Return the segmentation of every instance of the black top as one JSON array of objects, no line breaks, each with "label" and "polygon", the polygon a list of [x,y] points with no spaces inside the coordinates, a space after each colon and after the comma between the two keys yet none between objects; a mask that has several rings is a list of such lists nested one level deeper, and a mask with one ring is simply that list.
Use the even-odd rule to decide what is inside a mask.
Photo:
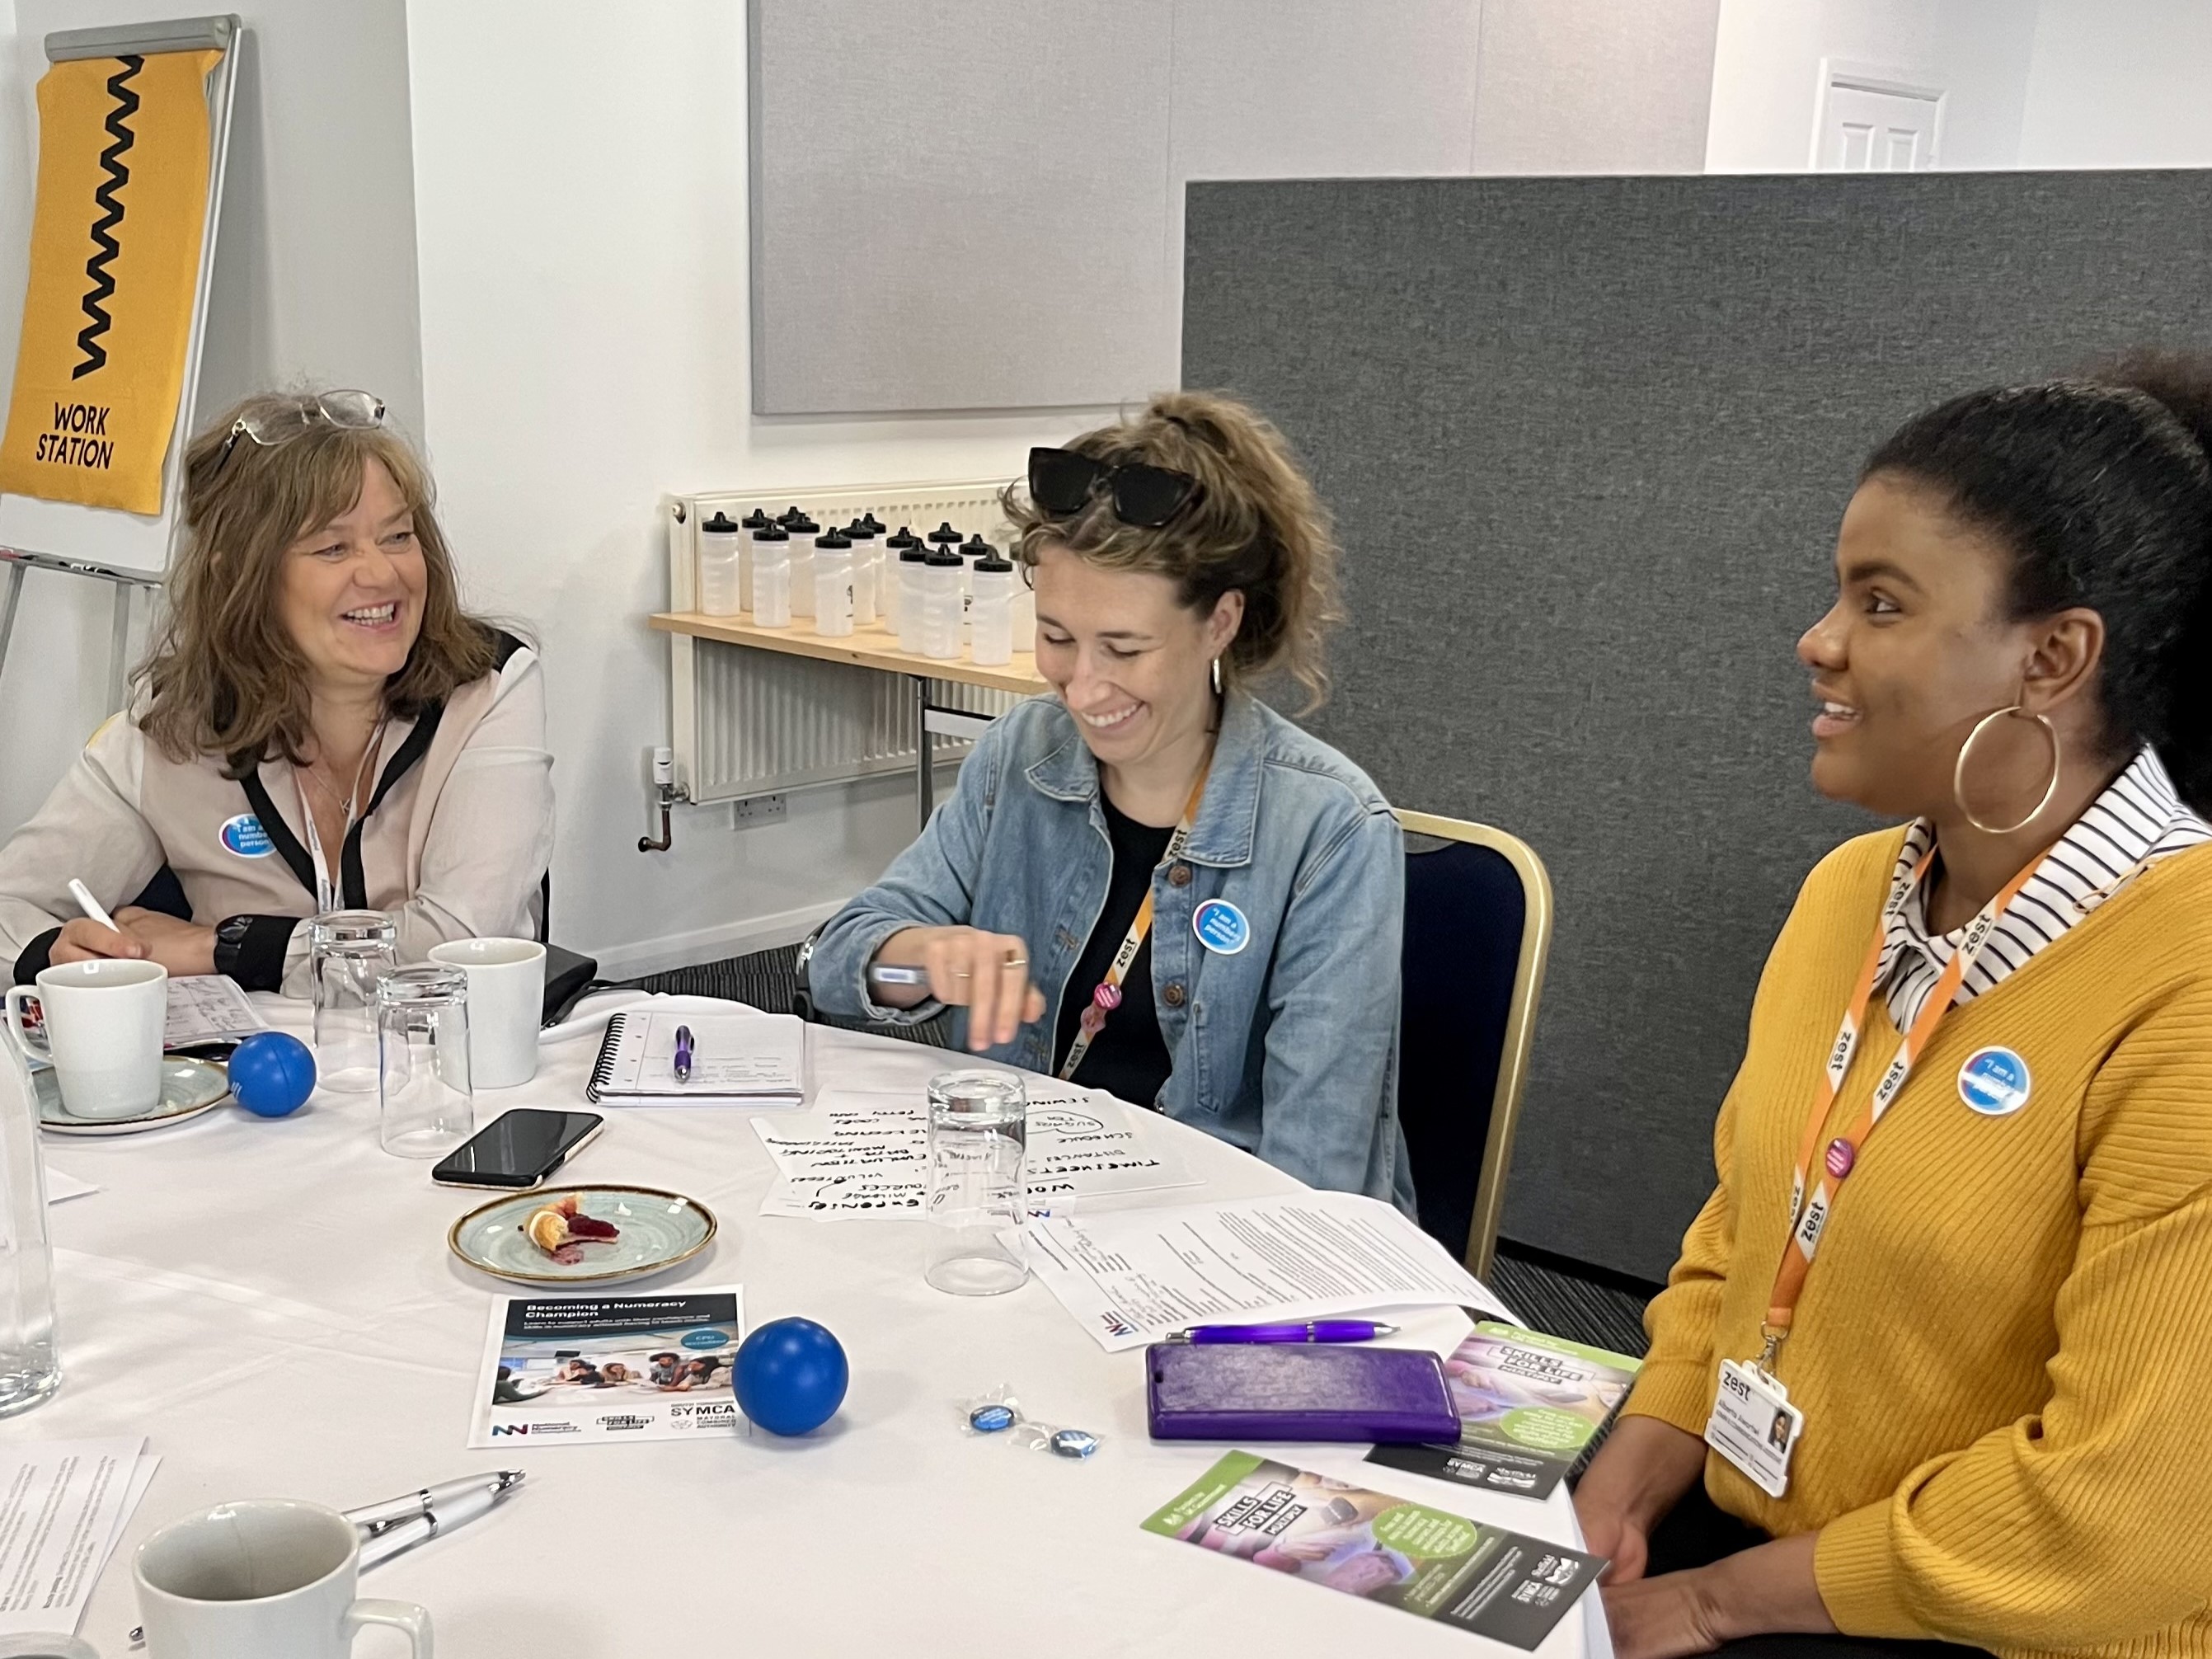
[{"label": "black top", "polygon": [[[1109,885],[1103,908],[1068,981],[1055,1031],[1056,1062],[1063,1063],[1079,1033],[1080,1018],[1136,917],[1174,830],[1139,824],[1116,809],[1102,791],[1099,797],[1113,848]],[[1171,1061],[1158,1023],[1152,975],[1152,944],[1148,934],[1121,982],[1122,1002],[1110,1012],[1072,1081],[1140,1105],[1153,1106],[1171,1071]]]}]

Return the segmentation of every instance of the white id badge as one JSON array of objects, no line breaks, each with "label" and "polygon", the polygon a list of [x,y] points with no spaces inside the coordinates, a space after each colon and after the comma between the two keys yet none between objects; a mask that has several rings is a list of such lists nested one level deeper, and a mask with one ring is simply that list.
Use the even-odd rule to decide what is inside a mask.
[{"label": "white id badge", "polygon": [[1780,1498],[1787,1490],[1789,1462],[1802,1427],[1802,1413],[1789,1402],[1785,1388],[1759,1369],[1733,1359],[1722,1361],[1717,1399],[1704,1434],[1706,1443],[1769,1496]]}]

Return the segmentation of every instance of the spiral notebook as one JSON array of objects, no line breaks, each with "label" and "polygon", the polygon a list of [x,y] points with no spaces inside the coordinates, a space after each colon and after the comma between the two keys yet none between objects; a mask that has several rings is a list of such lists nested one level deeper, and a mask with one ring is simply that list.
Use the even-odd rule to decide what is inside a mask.
[{"label": "spiral notebook", "polygon": [[[683,1014],[632,1011],[611,1015],[586,1093],[594,1104],[794,1106],[803,1103],[805,1025],[795,1017],[765,1013]],[[692,1036],[692,1066],[687,1079],[678,1079],[673,1064],[678,1028],[688,1027]]]}]

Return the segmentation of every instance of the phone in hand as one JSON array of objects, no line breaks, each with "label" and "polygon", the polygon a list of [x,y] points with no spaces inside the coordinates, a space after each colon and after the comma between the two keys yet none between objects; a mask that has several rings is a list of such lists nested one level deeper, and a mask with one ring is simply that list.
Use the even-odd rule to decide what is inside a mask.
[{"label": "phone in hand", "polygon": [[520,1108],[507,1111],[432,1168],[432,1179],[441,1184],[520,1190],[537,1186],[599,1133],[605,1117],[594,1113]]}]

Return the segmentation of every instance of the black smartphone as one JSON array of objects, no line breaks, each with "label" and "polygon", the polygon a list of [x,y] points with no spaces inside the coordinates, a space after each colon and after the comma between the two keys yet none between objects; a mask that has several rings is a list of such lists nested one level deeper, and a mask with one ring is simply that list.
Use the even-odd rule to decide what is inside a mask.
[{"label": "black smartphone", "polygon": [[432,1168],[432,1180],[444,1184],[525,1190],[538,1184],[598,1134],[605,1121],[599,1114],[515,1108],[506,1112]]}]

